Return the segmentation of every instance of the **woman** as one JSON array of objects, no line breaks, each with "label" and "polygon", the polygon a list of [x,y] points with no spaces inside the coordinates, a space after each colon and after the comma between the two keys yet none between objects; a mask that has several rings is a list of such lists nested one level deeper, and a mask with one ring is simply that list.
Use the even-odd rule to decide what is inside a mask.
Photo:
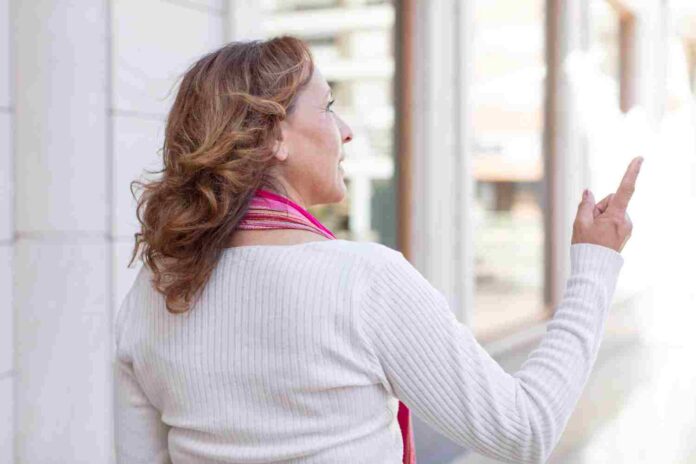
[{"label": "woman", "polygon": [[595,205],[591,192],[580,202],[573,230],[570,279],[543,340],[518,372],[509,375],[480,347],[469,329],[455,318],[445,298],[399,252],[381,244],[339,240],[305,209],[312,205],[342,201],[345,195],[340,148],[353,137],[350,128],[332,109],[331,90],[303,42],[288,36],[270,40],[232,43],[200,59],[185,73],[165,128],[163,177],[146,184],[137,209],[141,225],[131,263],[140,249],[144,263],[116,318],[116,451],[119,463],[414,463],[409,410],[459,444],[506,462],[541,463],[549,456],[575,406],[595,360],[605,319],[623,261],[620,253],[633,228],[626,212],[642,158],[633,159],[617,192]]}]

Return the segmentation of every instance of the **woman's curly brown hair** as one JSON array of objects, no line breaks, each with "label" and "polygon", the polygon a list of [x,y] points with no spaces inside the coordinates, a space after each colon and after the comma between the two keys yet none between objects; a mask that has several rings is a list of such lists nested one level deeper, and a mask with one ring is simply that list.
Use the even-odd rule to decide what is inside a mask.
[{"label": "woman's curly brown hair", "polygon": [[133,185],[140,185],[144,190],[137,202],[136,214],[142,229],[135,234],[135,244],[129,267],[140,251],[144,263],[152,270],[154,287],[165,296],[167,310],[172,313],[186,313],[198,291],[204,286],[239,222],[246,212],[256,189],[262,188],[287,194],[270,174],[270,169],[277,161],[273,152],[274,143],[281,138],[279,122],[292,112],[296,95],[310,81],[314,68],[312,55],[306,43],[292,36],[281,36],[264,41],[258,40],[231,43],[202,57],[185,72],[167,119],[162,153],[163,169],[145,172],[163,174],[160,178],[143,183],[137,180],[130,183],[134,198]]}]

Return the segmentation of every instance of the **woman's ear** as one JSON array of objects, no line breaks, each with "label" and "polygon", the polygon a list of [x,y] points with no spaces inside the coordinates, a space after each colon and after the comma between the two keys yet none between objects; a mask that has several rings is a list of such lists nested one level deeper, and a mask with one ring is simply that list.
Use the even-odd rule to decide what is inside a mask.
[{"label": "woman's ear", "polygon": [[281,161],[285,161],[289,155],[289,151],[286,140],[287,140],[287,134],[286,132],[288,127],[286,121],[280,121],[280,138],[274,142],[273,151],[276,157]]},{"label": "woman's ear", "polygon": [[281,161],[285,161],[289,154],[286,143],[281,140],[275,140],[273,148],[273,152],[276,158]]}]

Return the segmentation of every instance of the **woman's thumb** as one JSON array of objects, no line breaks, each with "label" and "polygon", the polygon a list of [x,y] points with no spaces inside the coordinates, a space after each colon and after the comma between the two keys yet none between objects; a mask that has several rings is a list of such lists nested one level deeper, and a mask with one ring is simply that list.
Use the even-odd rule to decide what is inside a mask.
[{"label": "woman's thumb", "polygon": [[587,189],[583,192],[583,198],[579,205],[578,210],[578,217],[584,221],[592,222],[594,217],[593,212],[595,205],[595,200],[591,190]]}]

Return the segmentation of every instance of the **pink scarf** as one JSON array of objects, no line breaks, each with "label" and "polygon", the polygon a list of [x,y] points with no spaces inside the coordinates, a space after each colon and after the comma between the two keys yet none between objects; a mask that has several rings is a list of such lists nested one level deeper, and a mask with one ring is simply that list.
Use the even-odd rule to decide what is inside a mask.
[{"label": "pink scarf", "polygon": [[[335,235],[318,221],[312,214],[288,198],[263,189],[257,189],[255,195],[252,199],[248,210],[238,225],[237,229],[253,230],[268,229],[302,229],[318,233],[330,239],[336,239]],[[399,408],[397,416],[398,422],[401,429],[403,441],[403,464],[416,464],[415,449],[409,410],[406,405],[399,401]]]}]

